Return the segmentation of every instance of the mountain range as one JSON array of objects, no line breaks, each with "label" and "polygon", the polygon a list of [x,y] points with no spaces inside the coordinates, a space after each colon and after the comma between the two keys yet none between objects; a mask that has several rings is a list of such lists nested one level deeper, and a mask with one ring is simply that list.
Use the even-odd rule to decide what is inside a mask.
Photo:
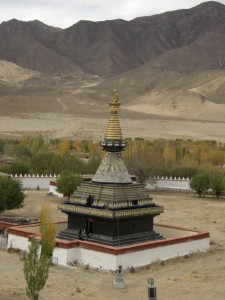
[{"label": "mountain range", "polygon": [[1,114],[18,113],[22,111],[34,111],[62,110],[62,105],[58,107],[59,103],[64,103],[64,112],[76,113],[74,106],[81,104],[86,106],[90,104],[94,107],[93,111],[99,110],[106,97],[110,97],[111,90],[118,88],[126,110],[142,113],[172,117],[186,118],[200,120],[224,121],[225,111],[225,6],[220,3],[209,1],[189,9],[178,10],[156,15],[141,17],[128,21],[120,19],[100,22],[80,21],[69,28],[63,29],[48,26],[37,20],[25,22],[14,19],[0,24],[0,92]]}]

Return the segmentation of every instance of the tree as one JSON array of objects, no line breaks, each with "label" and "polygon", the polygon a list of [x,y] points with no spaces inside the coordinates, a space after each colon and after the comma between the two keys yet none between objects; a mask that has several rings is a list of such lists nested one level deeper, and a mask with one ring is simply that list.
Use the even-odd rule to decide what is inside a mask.
[{"label": "tree", "polygon": [[202,194],[210,188],[210,177],[206,174],[196,174],[191,180],[190,187],[197,192],[200,197],[202,196]]},{"label": "tree", "polygon": [[211,188],[215,194],[218,199],[222,193],[225,189],[225,181],[223,176],[212,176],[210,180],[210,184]]},{"label": "tree", "polygon": [[22,186],[20,182],[6,177],[1,177],[0,180],[0,212],[17,208],[21,208],[23,205],[23,203],[25,196],[22,190]]},{"label": "tree", "polygon": [[52,254],[53,250],[55,246],[55,239],[56,231],[54,223],[52,221],[51,217],[50,210],[49,206],[45,205],[46,206],[43,206],[41,211],[40,214],[40,223],[41,221],[40,229],[42,246],[41,251],[41,255],[45,255],[49,258]]},{"label": "tree", "polygon": [[150,175],[150,170],[144,169],[140,169],[138,173],[137,171],[135,175],[137,175],[137,181],[142,184],[145,184],[148,179],[149,179]]},{"label": "tree", "polygon": [[66,140],[61,141],[59,145],[58,144],[58,149],[57,153],[60,155],[69,155],[70,147],[70,141],[65,139]]},{"label": "tree", "polygon": [[32,156],[31,153],[30,149],[25,145],[21,144],[17,146],[16,147],[16,153],[18,157],[22,157],[27,156],[25,157],[30,157]]},{"label": "tree", "polygon": [[4,142],[1,138],[0,141],[0,157],[4,152]]},{"label": "tree", "polygon": [[79,185],[82,179],[82,177],[71,172],[63,172],[60,176],[60,177],[57,181],[57,190],[61,193],[69,197],[67,198],[70,199],[70,197],[74,192]]},{"label": "tree", "polygon": [[31,164],[31,168],[34,173],[44,174],[47,173],[51,174],[51,169],[50,167],[53,154],[49,152],[41,152],[43,153],[38,153],[32,157]]},{"label": "tree", "polygon": [[33,237],[32,238],[30,244],[28,248],[28,253],[24,261],[24,267],[23,272],[24,270],[25,279],[27,283],[26,293],[29,298],[33,300],[38,300],[39,298],[39,293],[41,289],[43,289],[44,286],[48,278],[49,271],[49,267],[50,263],[48,257],[44,256],[40,256],[39,252],[40,245],[37,240]]},{"label": "tree", "polygon": [[14,175],[16,174],[20,175],[18,174],[26,175],[24,174],[29,174],[29,169],[30,171],[28,163],[26,163],[22,161],[15,161],[17,162],[13,162],[10,166],[10,173]]},{"label": "tree", "polygon": [[27,256],[24,261],[24,269],[23,269],[25,277],[27,284],[26,292],[28,297],[34,300],[39,300],[39,292],[43,289],[48,278],[49,273],[49,269],[51,261],[49,259],[52,254],[55,244],[55,226],[52,221],[50,214],[50,210],[48,206],[44,206],[40,213],[40,219],[41,223],[40,227],[41,239],[41,252],[40,249],[40,245],[36,239],[32,236],[31,242],[28,248],[28,252]]}]

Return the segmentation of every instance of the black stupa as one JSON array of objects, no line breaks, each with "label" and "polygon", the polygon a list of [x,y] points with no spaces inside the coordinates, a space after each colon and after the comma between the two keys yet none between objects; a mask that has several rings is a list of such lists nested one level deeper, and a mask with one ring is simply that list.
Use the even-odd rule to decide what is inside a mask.
[{"label": "black stupa", "polygon": [[120,104],[118,94],[115,89],[112,95],[112,100],[109,104],[110,116],[104,140],[101,145],[106,153],[96,173],[90,182],[82,182],[75,192],[73,197],[69,200],[59,205],[59,209],[68,215],[68,228],[57,235],[57,238],[70,240],[77,239],[81,239],[103,244],[114,246],[119,246],[138,243],[163,238],[153,230],[153,218],[163,212],[163,207],[153,203],[149,193],[142,184],[133,183],[129,175],[125,165],[121,157],[121,153],[125,146],[122,136],[118,113]]}]

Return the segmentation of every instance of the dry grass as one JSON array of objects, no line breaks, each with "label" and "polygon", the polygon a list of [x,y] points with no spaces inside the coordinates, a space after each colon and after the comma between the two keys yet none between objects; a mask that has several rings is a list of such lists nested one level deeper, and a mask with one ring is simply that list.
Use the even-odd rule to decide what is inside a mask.
[{"label": "dry grass", "polygon": [[[55,299],[55,300],[72,299],[95,299],[102,300],[106,298],[109,300],[116,300],[120,299],[127,300],[147,299],[147,279],[149,276],[154,278],[157,289],[158,298],[162,300],[166,299],[181,300],[197,300],[201,299],[208,300],[214,299],[219,300],[224,300],[225,288],[224,282],[225,274],[225,262],[224,258],[225,242],[224,220],[225,218],[225,202],[213,199],[202,199],[186,195],[153,195],[155,203],[165,206],[165,212],[155,219],[158,222],[202,230],[210,232],[211,240],[210,252],[204,253],[198,253],[168,261],[163,264],[159,262],[153,264],[137,270],[133,273],[129,272],[125,273],[125,279],[126,289],[122,290],[117,290],[113,288],[114,275],[110,272],[97,271],[90,269],[85,271],[85,267],[67,268],[56,266],[51,268],[50,275],[46,285],[41,293],[40,300]],[[22,300],[26,299],[25,290],[25,281],[23,275],[23,263],[19,259],[18,254],[10,254],[4,251],[0,251],[0,267],[2,274],[0,281],[0,300],[7,300],[15,299]],[[58,211],[57,207],[59,199],[47,196],[45,191],[28,191],[25,207],[21,210],[12,211],[6,214],[37,217],[42,203],[48,202],[52,209],[54,220],[64,219],[65,215]]]}]

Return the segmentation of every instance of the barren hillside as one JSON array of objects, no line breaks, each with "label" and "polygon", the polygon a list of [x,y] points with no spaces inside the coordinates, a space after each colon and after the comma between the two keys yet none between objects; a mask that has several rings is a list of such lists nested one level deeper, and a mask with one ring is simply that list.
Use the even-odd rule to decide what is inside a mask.
[{"label": "barren hillside", "polygon": [[[129,127],[131,134],[152,137],[152,133],[145,133],[146,120],[150,123],[158,120],[179,122],[179,126],[172,126],[168,136],[173,137],[179,136],[205,138],[212,136],[221,140],[220,129],[216,130],[214,124],[224,124],[225,116],[225,42],[224,38],[225,22],[225,5],[211,1],[186,10],[180,10],[152,16],[141,17],[131,21],[117,20],[99,22],[81,21],[64,30],[48,26],[38,21],[22,22],[14,19],[0,24],[0,117],[16,117],[17,122],[14,128],[9,120],[6,124],[9,128],[1,127],[1,132],[5,135],[19,132],[19,135],[33,131],[32,126],[25,128],[24,119],[40,120],[41,126],[36,126],[37,132],[51,132],[50,136],[54,136],[51,122],[42,123],[44,119],[60,121],[58,114],[63,119],[70,119],[88,127],[84,136],[99,136],[100,132],[97,124],[103,124],[107,116],[107,104],[110,99],[112,90],[116,88],[119,92],[122,105],[121,116],[124,121],[130,123]],[[202,132],[203,136],[193,128],[187,132],[186,122],[199,122],[197,128],[201,128],[201,122],[208,124]],[[77,132],[73,133],[74,129],[65,122],[63,134],[79,136]],[[162,137],[162,130],[158,126],[153,136]],[[135,124],[137,119],[142,123],[140,127]],[[93,121],[96,127],[97,135],[93,127]],[[176,128],[182,131],[177,133]]]}]

